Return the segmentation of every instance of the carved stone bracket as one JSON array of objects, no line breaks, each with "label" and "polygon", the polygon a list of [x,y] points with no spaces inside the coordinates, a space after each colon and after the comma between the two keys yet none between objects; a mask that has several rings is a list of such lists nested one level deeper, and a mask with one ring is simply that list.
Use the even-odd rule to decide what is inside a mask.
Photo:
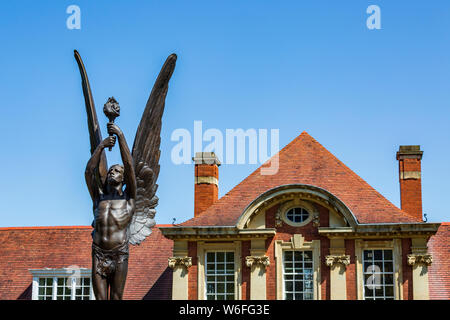
[{"label": "carved stone bracket", "polygon": [[318,213],[317,215],[316,213],[313,219],[313,226],[316,227],[320,227],[320,221]]},{"label": "carved stone bracket", "polygon": [[186,268],[187,269],[192,266],[192,258],[190,257],[184,256],[186,257],[169,257],[168,260],[168,266],[173,269],[177,266],[182,266]]},{"label": "carved stone bracket", "polygon": [[283,222],[282,217],[282,213],[280,209],[281,208],[279,208],[276,213],[275,218],[275,227],[281,227]]},{"label": "carved stone bracket", "polygon": [[349,265],[350,263],[350,256],[348,255],[328,255],[324,258],[326,258],[326,265],[330,267],[331,267],[336,264],[341,264],[345,267]]},{"label": "carved stone bracket", "polygon": [[432,263],[432,255],[430,254],[410,254],[407,256],[408,260],[408,265],[412,266],[416,264],[420,264],[421,263],[426,265],[427,266],[431,265]]},{"label": "carved stone bracket", "polygon": [[247,256],[246,259],[246,263],[247,267],[252,267],[253,265],[257,265],[259,264],[265,268],[269,266],[270,265],[270,261],[268,256]]}]

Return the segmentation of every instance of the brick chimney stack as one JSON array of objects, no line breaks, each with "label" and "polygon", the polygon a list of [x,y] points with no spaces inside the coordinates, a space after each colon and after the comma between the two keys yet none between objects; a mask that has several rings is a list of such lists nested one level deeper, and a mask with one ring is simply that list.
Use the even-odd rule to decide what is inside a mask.
[{"label": "brick chimney stack", "polygon": [[220,166],[220,162],[214,152],[196,152],[195,156],[193,160],[195,164],[195,189],[194,212],[194,216],[197,217],[215,202],[218,200],[218,167]]},{"label": "brick chimney stack", "polygon": [[399,161],[399,177],[401,201],[401,209],[407,213],[421,221],[423,221],[422,212],[422,203],[421,180],[421,161],[423,153],[420,149],[420,145],[411,145],[407,146],[400,146],[395,158]]}]

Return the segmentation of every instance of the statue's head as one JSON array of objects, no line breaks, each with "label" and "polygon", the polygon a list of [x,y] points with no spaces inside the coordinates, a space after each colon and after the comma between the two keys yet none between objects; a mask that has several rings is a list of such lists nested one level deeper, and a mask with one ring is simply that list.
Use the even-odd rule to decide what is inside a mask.
[{"label": "statue's head", "polygon": [[124,178],[124,169],[122,165],[116,164],[110,167],[107,174],[107,183],[111,185],[116,185],[123,184]]}]

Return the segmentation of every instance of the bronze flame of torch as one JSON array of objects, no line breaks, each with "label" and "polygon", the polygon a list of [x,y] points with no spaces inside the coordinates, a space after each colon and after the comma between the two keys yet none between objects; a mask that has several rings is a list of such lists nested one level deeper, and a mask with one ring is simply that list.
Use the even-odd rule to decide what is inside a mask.
[{"label": "bronze flame of torch", "polygon": [[[120,116],[120,108],[119,103],[113,98],[115,97],[110,97],[104,105],[103,111],[109,120],[109,123],[114,123],[116,117]],[[113,150],[111,149],[113,148],[109,147],[109,151]],[[109,135],[112,136],[112,134]]]}]

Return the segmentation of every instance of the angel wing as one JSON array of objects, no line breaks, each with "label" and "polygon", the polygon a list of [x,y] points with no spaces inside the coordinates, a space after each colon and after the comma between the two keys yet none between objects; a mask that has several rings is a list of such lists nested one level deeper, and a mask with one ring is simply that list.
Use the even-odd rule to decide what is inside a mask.
[{"label": "angel wing", "polygon": [[132,150],[132,155],[134,162],[137,186],[136,205],[136,209],[129,227],[129,243],[134,244],[140,244],[145,238],[151,234],[151,229],[155,224],[154,217],[156,213],[155,209],[158,203],[158,198],[156,194],[158,186],[156,183],[159,173],[161,119],[163,114],[169,81],[173,73],[177,58],[176,54],[172,54],[166,60],[156,80],[147,103],[141,120],[137,130],[135,139]]},{"label": "angel wing", "polygon": [[[102,137],[98,121],[93,98],[88,78],[83,62],[79,53],[74,49],[74,55],[78,65],[81,76],[82,82],[82,86],[85,102],[89,132],[91,149],[91,156],[95,150],[102,140]],[[97,185],[103,185],[105,181],[108,169],[106,156],[104,151],[102,151],[101,157],[98,169],[96,175]]]}]

